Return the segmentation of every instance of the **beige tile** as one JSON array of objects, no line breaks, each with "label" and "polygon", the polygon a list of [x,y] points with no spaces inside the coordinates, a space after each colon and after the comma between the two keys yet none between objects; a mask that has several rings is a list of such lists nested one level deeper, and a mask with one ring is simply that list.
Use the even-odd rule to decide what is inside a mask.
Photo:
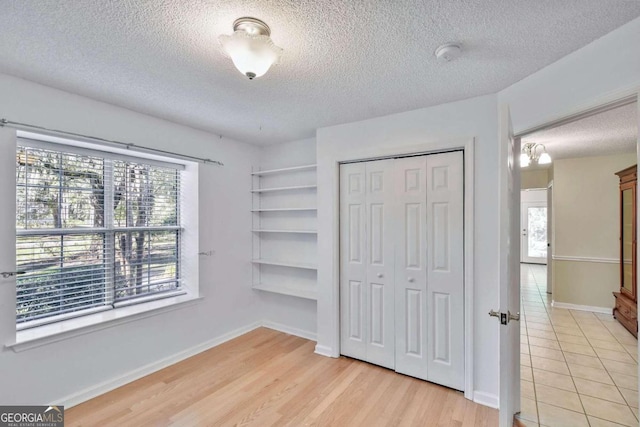
[{"label": "beige tile", "polygon": [[608,359],[601,359],[601,360],[608,372],[616,372],[636,377],[638,376],[638,364],[629,364],[616,361]]},{"label": "beige tile", "polygon": [[584,335],[580,329],[578,328],[562,326],[554,326],[556,333],[562,333],[560,334],[579,336],[584,336]]},{"label": "beige tile", "polygon": [[591,339],[590,338],[589,343],[592,347],[597,348],[610,350],[621,351],[625,351],[624,347],[620,344],[618,342],[598,340],[596,339]]},{"label": "beige tile", "polygon": [[540,423],[546,426],[559,427],[588,427],[589,425],[587,420],[585,414],[572,411],[561,408],[543,403],[539,403],[538,407],[540,418]]},{"label": "beige tile", "polygon": [[638,408],[632,407],[631,408],[631,409],[634,414],[636,418],[640,419],[639,411]]},{"label": "beige tile", "polygon": [[541,330],[553,332],[553,327],[549,324],[542,323],[532,322],[527,321],[527,326],[528,330],[534,329],[539,330]]},{"label": "beige tile", "polygon": [[614,337],[611,333],[607,332],[585,331],[584,334],[588,339],[595,339],[605,341],[609,341],[614,342],[616,341],[616,337]]},{"label": "beige tile", "polygon": [[636,390],[631,390],[623,388],[618,389],[624,397],[624,398],[626,402],[629,406],[634,408],[638,408],[638,391]]},{"label": "beige tile", "polygon": [[532,362],[532,366],[535,368],[566,375],[569,375],[570,373],[567,366],[565,362],[536,356],[531,356]]},{"label": "beige tile", "polygon": [[614,333],[615,337],[619,342],[623,344],[634,345],[634,343],[637,347],[637,339],[627,331],[625,329],[625,331],[618,333]]},{"label": "beige tile", "polygon": [[530,354],[529,345],[525,344],[521,344],[520,347],[520,353],[523,354]]},{"label": "beige tile", "polygon": [[617,423],[615,423],[591,416],[587,416],[588,419],[591,427],[620,427],[621,425]]},{"label": "beige tile", "polygon": [[524,397],[535,400],[535,396],[534,383],[529,381],[526,381],[522,380],[521,383],[521,396]]},{"label": "beige tile", "polygon": [[548,339],[555,339],[556,337],[555,333],[550,331],[546,331],[531,329],[529,329],[528,332],[529,337],[538,337]]},{"label": "beige tile", "polygon": [[535,337],[531,337],[529,340],[529,344],[532,345],[540,347],[550,348],[556,350],[560,350],[560,346],[558,341],[549,339]]},{"label": "beige tile", "polygon": [[555,360],[564,361],[563,351],[543,347],[539,347],[532,345],[529,349],[531,356],[535,356],[542,357]]},{"label": "beige tile", "polygon": [[638,427],[638,421],[627,405],[618,404],[608,401],[587,396],[581,396],[581,399],[586,412],[589,415],[609,421],[615,422],[630,427]]},{"label": "beige tile", "polygon": [[607,359],[625,363],[634,364],[636,363],[634,359],[625,351],[619,351],[603,349],[599,348],[595,348],[595,351],[600,359]]},{"label": "beige tile", "polygon": [[623,388],[638,391],[638,378],[636,377],[627,375],[623,373],[609,372],[609,374],[612,378],[614,382],[619,388]]},{"label": "beige tile", "polygon": [[606,384],[615,385],[611,378],[607,371],[603,368],[595,368],[571,363],[567,363],[569,368],[572,376],[576,378],[582,378]]},{"label": "beige tile", "polygon": [[573,317],[577,319],[592,319],[597,320],[597,318],[594,313],[589,311],[575,310],[569,310]]},{"label": "beige tile", "polygon": [[559,333],[556,334],[556,335],[559,342],[563,342],[579,344],[584,345],[589,345],[589,342],[586,337],[582,336],[570,335]]},{"label": "beige tile", "polygon": [[571,410],[578,412],[582,412],[583,410],[578,394],[573,392],[558,389],[540,384],[536,384],[536,399],[539,404],[541,402]]},{"label": "beige tile", "polygon": [[574,378],[574,381],[579,394],[598,398],[605,400],[611,401],[616,403],[625,404],[626,402],[615,385],[610,385],[581,378]]},{"label": "beige tile", "polygon": [[529,381],[533,381],[532,368],[528,366],[523,366],[522,364],[520,368],[521,372],[521,379],[524,380]]},{"label": "beige tile", "polygon": [[600,313],[596,313],[596,316],[603,322],[614,322],[616,321],[611,314]]},{"label": "beige tile", "polygon": [[576,391],[573,380],[570,376],[566,375],[562,375],[547,371],[537,369],[533,369],[533,377],[535,381],[535,384],[540,384],[549,386],[557,388],[564,390],[575,392]]},{"label": "beige tile", "polygon": [[638,345],[636,344],[631,345],[627,344],[622,344],[622,345],[628,353],[632,356],[633,356],[637,357],[638,353]]},{"label": "beige tile", "polygon": [[572,343],[562,342],[561,341],[560,345],[563,351],[566,352],[575,353],[590,356],[596,356],[596,354],[591,346],[584,345]]},{"label": "beige tile", "polygon": [[596,368],[603,368],[604,366],[597,357],[593,357],[579,354],[575,353],[565,353],[565,358],[568,363],[570,363]]},{"label": "beige tile", "polygon": [[521,353],[520,362],[522,366],[531,366],[531,362],[529,354]]},{"label": "beige tile", "polygon": [[525,397],[521,397],[521,411],[519,415],[519,418],[526,420],[537,422],[538,420],[537,408],[535,400]]}]

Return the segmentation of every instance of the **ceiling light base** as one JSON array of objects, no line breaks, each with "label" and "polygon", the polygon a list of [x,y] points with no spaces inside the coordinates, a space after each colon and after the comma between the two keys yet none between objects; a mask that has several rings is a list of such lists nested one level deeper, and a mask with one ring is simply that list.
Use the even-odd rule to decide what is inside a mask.
[{"label": "ceiling light base", "polygon": [[460,56],[461,52],[461,46],[453,43],[448,43],[450,44],[445,44],[441,46],[436,49],[435,54],[436,58],[441,62],[449,62],[455,59]]},{"label": "ceiling light base", "polygon": [[258,35],[270,36],[270,29],[268,25],[264,22],[256,18],[248,17],[243,17],[235,20],[233,26],[234,31],[240,30],[244,31],[253,36]]}]

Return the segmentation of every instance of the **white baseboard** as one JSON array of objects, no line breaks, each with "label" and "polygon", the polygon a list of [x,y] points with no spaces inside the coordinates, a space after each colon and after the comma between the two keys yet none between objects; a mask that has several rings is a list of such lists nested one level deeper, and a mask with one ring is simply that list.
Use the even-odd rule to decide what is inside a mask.
[{"label": "white baseboard", "polygon": [[330,347],[321,345],[316,345],[315,349],[315,353],[322,356],[329,357],[335,357],[333,354],[332,350]]},{"label": "white baseboard", "polygon": [[552,306],[556,308],[569,309],[573,310],[595,312],[595,313],[612,314],[613,307],[603,307],[593,306],[579,305],[554,301],[552,301]]},{"label": "white baseboard", "polygon": [[237,329],[173,355],[131,371],[125,374],[88,388],[84,389],[55,401],[69,408],[120,387],[155,372],[179,362],[249,332],[261,326],[263,322],[255,322],[246,326]]},{"label": "white baseboard", "polygon": [[268,321],[263,321],[261,326],[281,332],[296,336],[307,339],[313,341],[317,341],[316,333],[292,327],[274,322]]},{"label": "white baseboard", "polygon": [[473,394],[474,396],[473,402],[496,409],[499,409],[499,397],[496,395],[476,390]]}]

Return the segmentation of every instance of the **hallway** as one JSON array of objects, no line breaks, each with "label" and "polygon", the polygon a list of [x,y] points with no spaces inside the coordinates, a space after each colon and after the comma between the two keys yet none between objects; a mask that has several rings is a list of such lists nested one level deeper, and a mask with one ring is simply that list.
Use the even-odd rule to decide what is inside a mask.
[{"label": "hallway", "polygon": [[522,410],[520,416],[520,425],[547,427],[573,427],[638,426],[638,389],[637,340],[609,314],[553,308],[551,304],[551,295],[546,293],[546,265],[521,264],[521,297],[522,301],[521,344],[521,392]]}]

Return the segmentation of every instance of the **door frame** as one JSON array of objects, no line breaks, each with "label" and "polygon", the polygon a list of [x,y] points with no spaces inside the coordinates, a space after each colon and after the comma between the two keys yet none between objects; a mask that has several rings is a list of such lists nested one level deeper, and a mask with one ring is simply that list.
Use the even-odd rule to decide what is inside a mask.
[{"label": "door frame", "polygon": [[321,307],[322,301],[318,300],[318,312],[331,313],[326,317],[332,321],[329,327],[331,335],[331,347],[316,345],[315,353],[336,358],[340,356],[340,319],[339,286],[340,279],[339,210],[340,193],[339,182],[339,164],[390,158],[432,154],[459,150],[463,151],[464,181],[464,206],[463,210],[464,220],[464,337],[464,364],[465,368],[464,395],[467,399],[474,400],[474,357],[473,353],[474,345],[474,228],[474,137],[447,140],[431,141],[405,146],[370,147],[342,153],[336,158],[332,159],[332,172],[334,184],[332,190],[333,210],[332,263],[331,279],[332,286],[322,290],[326,295],[329,306]]},{"label": "door frame", "polygon": [[[578,105],[566,112],[557,115],[553,115],[540,123],[525,129],[514,132],[514,138],[520,139],[525,136],[535,132],[569,123],[633,102],[637,102],[637,115],[639,131],[636,144],[637,160],[640,164],[640,87],[634,87],[611,92],[591,100],[584,104]],[[509,178],[506,172],[507,158],[507,148],[501,147],[499,151],[500,160],[499,187],[501,191],[510,185]],[[510,218],[514,213],[501,210],[499,214],[500,228],[506,228]],[[519,232],[512,230],[508,239],[519,239]],[[514,180],[519,181],[521,172],[519,166],[516,170]],[[514,351],[520,366],[520,350],[519,345]],[[508,266],[501,264],[506,261],[500,257],[500,269],[506,269]],[[501,418],[504,405],[499,401],[499,407]],[[509,283],[500,282],[500,287],[509,286]],[[520,207],[517,203],[518,219],[520,216]],[[508,104],[500,103],[499,108],[505,105],[508,109]],[[640,209],[640,197],[637,203]],[[640,259],[640,254],[637,254],[638,259]],[[640,223],[640,217],[637,222]]]}]

